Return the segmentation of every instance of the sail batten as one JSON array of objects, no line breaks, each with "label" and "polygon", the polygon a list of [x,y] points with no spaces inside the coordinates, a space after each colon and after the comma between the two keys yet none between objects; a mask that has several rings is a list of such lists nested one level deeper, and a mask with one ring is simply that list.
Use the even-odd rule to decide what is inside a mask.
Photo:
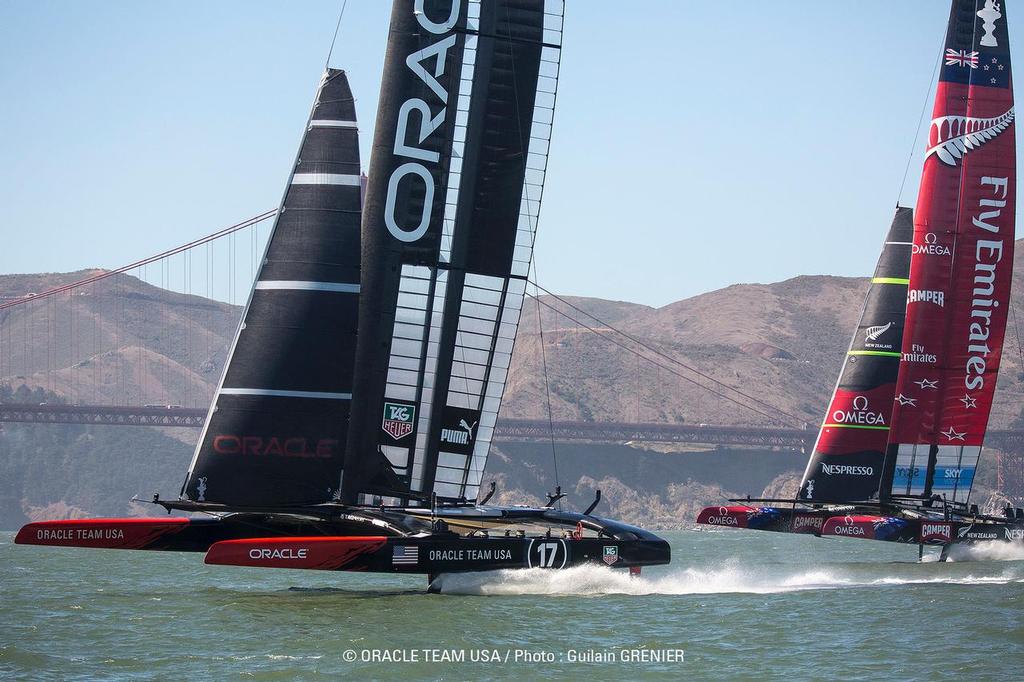
[{"label": "sail batten", "polygon": [[[181,494],[188,500],[234,506],[283,506],[326,502],[337,496],[351,401],[359,290],[361,193],[358,139],[352,95],[344,71],[329,69],[322,77],[302,142],[257,276],[230,349],[211,409]],[[340,120],[354,125],[333,125]]]}]

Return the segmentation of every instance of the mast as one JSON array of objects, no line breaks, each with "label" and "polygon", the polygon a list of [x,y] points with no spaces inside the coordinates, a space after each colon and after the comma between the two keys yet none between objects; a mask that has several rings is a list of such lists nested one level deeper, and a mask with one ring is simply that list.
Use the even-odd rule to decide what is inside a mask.
[{"label": "mast", "polygon": [[1008,312],[1013,256],[1016,181],[1014,113],[1005,2],[990,0],[953,0],[915,216],[906,323],[882,497],[905,495],[924,498],[939,496],[953,503],[968,502],[992,404]]},{"label": "mast", "polygon": [[360,271],[360,167],[354,103],[345,72],[329,68],[322,76],[303,138],[256,280],[234,338],[214,400],[181,493],[188,500],[236,506],[279,506],[322,503],[337,496],[351,400]]},{"label": "mast", "polygon": [[861,501],[877,497],[891,420],[892,406],[900,360],[911,252],[913,221],[911,209],[898,207],[870,283],[858,325],[850,344],[840,375],[800,486],[799,498],[807,501],[838,502]]}]

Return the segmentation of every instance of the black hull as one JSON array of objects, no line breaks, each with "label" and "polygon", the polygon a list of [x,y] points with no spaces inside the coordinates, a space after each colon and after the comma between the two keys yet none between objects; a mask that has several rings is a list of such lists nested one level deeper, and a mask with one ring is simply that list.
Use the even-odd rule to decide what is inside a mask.
[{"label": "black hull", "polygon": [[548,509],[456,507],[436,511],[334,507],[333,512],[321,507],[322,518],[291,512],[233,512],[218,518],[91,519],[29,523],[19,531],[15,543],[111,549],[206,552],[206,564],[390,573],[436,574],[527,568],[561,569],[590,564],[632,569],[669,563],[671,554],[668,542],[642,529],[591,516]]}]

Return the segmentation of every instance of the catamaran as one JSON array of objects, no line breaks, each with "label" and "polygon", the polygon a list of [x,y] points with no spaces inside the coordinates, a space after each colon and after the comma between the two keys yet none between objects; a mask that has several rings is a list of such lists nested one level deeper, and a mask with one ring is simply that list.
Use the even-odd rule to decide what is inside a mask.
[{"label": "catamaran", "polygon": [[970,498],[992,405],[1009,309],[1015,227],[1015,141],[1013,96],[1005,2],[990,0],[953,0],[948,24],[916,209],[898,207],[869,288],[861,317],[795,499],[731,500],[732,505],[705,508],[698,517],[698,524],[891,541],[943,546],[943,559],[955,543],[1024,542],[1024,511],[1009,507],[993,515],[982,514]]},{"label": "catamaran", "polygon": [[178,500],[153,500],[169,512],[202,513],[201,517],[58,520],[29,523],[15,537],[18,544],[205,552],[207,564],[425,574],[533,567],[556,569],[591,563],[631,569],[670,562],[669,545],[650,532],[592,514],[599,498],[583,512],[562,511],[558,489],[541,508],[486,506],[494,487],[477,503],[526,291],[545,175],[560,60],[562,0],[398,0],[394,1],[368,179],[361,175],[354,100],[345,72],[328,68],[321,79],[274,227]]}]

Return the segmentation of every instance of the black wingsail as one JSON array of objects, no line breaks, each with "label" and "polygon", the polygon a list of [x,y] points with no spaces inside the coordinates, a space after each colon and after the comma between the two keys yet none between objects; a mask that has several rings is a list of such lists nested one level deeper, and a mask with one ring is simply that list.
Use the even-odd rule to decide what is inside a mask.
[{"label": "black wingsail", "polygon": [[360,243],[361,195],[358,135],[353,98],[344,71],[328,69],[320,83],[308,125],[265,254],[181,494],[189,500],[239,506],[273,506],[318,503],[337,497],[351,402],[360,273]]},{"label": "black wingsail", "polygon": [[356,503],[370,494],[416,500],[435,494],[444,499],[472,499],[477,495],[503,391],[526,284],[542,190],[558,72],[562,3],[539,0],[499,0],[481,3],[458,0],[397,0],[394,5],[363,223],[363,274],[352,425],[345,458],[342,501]]}]

